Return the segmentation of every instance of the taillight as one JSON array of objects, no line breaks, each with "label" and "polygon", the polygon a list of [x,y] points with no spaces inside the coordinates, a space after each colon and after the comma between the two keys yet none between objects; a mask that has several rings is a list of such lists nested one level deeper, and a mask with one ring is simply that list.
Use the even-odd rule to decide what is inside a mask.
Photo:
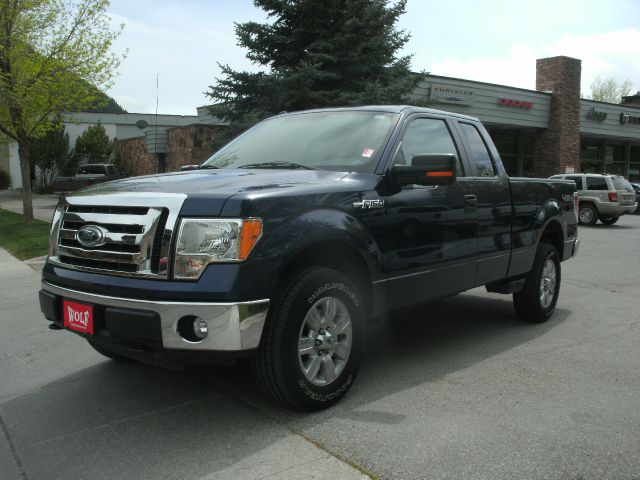
[{"label": "taillight", "polygon": [[577,191],[575,192],[573,192],[573,198],[574,212],[576,213],[576,217],[578,215],[579,207],[579,196]]},{"label": "taillight", "polygon": [[612,202],[617,202],[618,200],[618,196],[617,192],[609,192],[608,195],[609,201]]}]

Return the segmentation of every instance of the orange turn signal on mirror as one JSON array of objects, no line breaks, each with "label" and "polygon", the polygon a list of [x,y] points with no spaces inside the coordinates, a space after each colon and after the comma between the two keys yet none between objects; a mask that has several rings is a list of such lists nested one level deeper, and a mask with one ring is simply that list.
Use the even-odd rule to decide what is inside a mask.
[{"label": "orange turn signal on mirror", "polygon": [[243,260],[247,258],[253,248],[262,235],[262,222],[258,219],[248,219],[243,221],[240,240],[239,259]]},{"label": "orange turn signal on mirror", "polygon": [[454,171],[436,171],[432,172],[427,172],[425,175],[428,177],[452,177],[454,173],[452,172]]}]

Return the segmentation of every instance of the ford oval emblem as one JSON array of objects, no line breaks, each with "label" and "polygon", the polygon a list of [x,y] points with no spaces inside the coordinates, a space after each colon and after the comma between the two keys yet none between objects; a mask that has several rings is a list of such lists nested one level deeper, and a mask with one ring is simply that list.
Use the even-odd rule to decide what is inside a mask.
[{"label": "ford oval emblem", "polygon": [[83,246],[88,247],[93,247],[98,246],[104,243],[106,235],[106,231],[102,228],[98,226],[94,225],[85,225],[78,230],[76,236],[77,241]]}]

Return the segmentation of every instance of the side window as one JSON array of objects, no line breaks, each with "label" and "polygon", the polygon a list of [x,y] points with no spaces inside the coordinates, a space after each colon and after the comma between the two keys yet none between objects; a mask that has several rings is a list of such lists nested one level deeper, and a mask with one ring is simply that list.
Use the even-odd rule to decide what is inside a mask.
[{"label": "side window", "polygon": [[107,174],[110,175],[115,175],[116,173],[114,167],[110,166],[108,166],[107,169]]},{"label": "side window", "polygon": [[460,157],[453,140],[444,120],[425,118],[420,118],[411,122],[407,128],[402,139],[401,152],[404,160],[396,158],[395,163],[401,163],[410,164],[412,159],[415,155],[432,154],[452,154],[456,156],[457,160],[456,168],[457,170],[457,176],[462,176],[463,172],[460,161]]},{"label": "side window", "polygon": [[471,150],[471,162],[475,164],[478,176],[485,177],[491,177],[495,176],[495,172],[490,155],[482,138],[476,127],[470,124],[460,123],[460,125],[466,137]]},{"label": "side window", "polygon": [[583,188],[582,181],[582,177],[578,176],[566,176],[565,179],[574,181],[578,190],[582,190]]},{"label": "side window", "polygon": [[603,177],[586,177],[587,183],[587,190],[608,190],[606,179]]}]

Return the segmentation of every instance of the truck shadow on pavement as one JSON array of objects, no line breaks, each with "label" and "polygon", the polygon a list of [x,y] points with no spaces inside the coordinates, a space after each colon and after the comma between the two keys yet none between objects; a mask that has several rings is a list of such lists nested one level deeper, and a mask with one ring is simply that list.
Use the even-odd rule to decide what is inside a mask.
[{"label": "truck shadow on pavement", "polygon": [[566,320],[570,314],[568,310],[557,308],[552,318],[544,324],[531,324],[520,321],[515,315],[510,296],[495,295],[489,298],[466,293],[457,296],[398,312],[369,326],[367,350],[357,381],[344,399],[331,409],[311,414],[292,412],[266,403],[258,393],[247,389],[242,398],[258,398],[264,409],[280,421],[289,424],[294,430],[338,416],[358,422],[385,424],[395,424],[404,421],[406,417],[400,408],[394,408],[392,413],[368,407],[377,401],[415,387],[428,386],[460,371],[524,344],[546,334]]},{"label": "truck shadow on pavement", "polygon": [[1,411],[16,450],[30,478],[79,478],[89,474],[91,478],[171,478],[196,479],[217,472],[221,477],[260,478],[256,473],[275,474],[283,456],[291,456],[293,465],[313,461],[319,450],[307,447],[300,452],[301,441],[293,432],[313,439],[313,429],[324,424],[328,428],[340,418],[356,423],[396,424],[407,418],[400,406],[392,412],[376,409],[373,403],[406,390],[436,382],[458,371],[510,350],[545,334],[565,320],[570,312],[559,308],[550,322],[539,325],[524,324],[516,319],[509,297],[490,298],[465,294],[406,310],[371,325],[368,334],[368,350],[358,379],[348,395],[333,408],[312,414],[288,411],[266,400],[251,380],[246,364],[235,367],[194,367],[180,373],[142,365],[128,365],[108,360],[62,378],[39,389],[4,402]]}]

